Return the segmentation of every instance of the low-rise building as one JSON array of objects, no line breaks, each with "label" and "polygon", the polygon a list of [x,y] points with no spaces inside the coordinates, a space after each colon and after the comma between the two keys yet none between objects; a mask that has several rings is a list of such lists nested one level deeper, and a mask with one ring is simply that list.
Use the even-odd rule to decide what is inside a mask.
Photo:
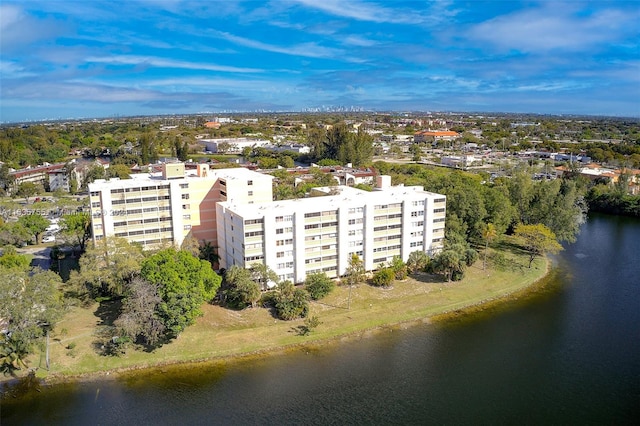
[{"label": "low-rise building", "polygon": [[201,139],[197,142],[204,144],[205,150],[212,153],[241,153],[244,148],[262,147],[271,144],[271,142],[267,140],[250,138],[219,138],[217,139]]},{"label": "low-rise building", "polygon": [[457,132],[453,131],[444,130],[440,131],[433,131],[430,130],[426,131],[419,131],[414,134],[414,142],[417,143],[428,142],[447,141],[451,141],[456,139],[460,137],[460,136]]}]

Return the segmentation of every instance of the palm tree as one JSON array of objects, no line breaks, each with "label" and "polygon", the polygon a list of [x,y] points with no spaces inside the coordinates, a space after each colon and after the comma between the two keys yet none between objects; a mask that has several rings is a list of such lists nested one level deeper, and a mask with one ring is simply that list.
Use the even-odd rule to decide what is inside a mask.
[{"label": "palm tree", "polygon": [[484,271],[486,267],[486,263],[488,247],[490,240],[491,240],[496,237],[497,234],[495,226],[491,223],[487,223],[482,232],[482,235],[485,240],[485,249],[483,263],[483,269]]}]

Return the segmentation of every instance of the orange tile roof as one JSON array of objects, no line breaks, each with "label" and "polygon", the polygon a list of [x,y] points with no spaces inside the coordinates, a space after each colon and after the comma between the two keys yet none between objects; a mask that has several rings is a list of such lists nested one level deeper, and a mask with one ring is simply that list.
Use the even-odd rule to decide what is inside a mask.
[{"label": "orange tile roof", "polygon": [[422,131],[420,132],[416,132],[416,134],[420,134],[426,136],[456,136],[460,135],[457,132],[453,131]]}]

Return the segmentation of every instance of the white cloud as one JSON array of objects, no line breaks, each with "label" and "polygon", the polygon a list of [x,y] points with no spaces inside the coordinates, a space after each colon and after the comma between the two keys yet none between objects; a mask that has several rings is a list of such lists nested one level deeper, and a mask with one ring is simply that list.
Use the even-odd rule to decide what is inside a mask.
[{"label": "white cloud", "polygon": [[[379,23],[410,24],[435,24],[456,14],[456,12],[448,9],[451,2],[447,1],[439,1],[432,3],[416,3],[413,8],[399,10],[385,7],[372,3],[353,0],[346,1],[342,0],[294,0],[307,7],[317,9],[329,14],[341,17],[364,21]],[[389,5],[393,5],[393,2],[385,2]]]},{"label": "white cloud", "polygon": [[259,73],[263,70],[252,68],[243,68],[212,64],[206,64],[173,60],[148,56],[126,55],[113,55],[115,56],[93,57],[86,58],[86,62],[91,63],[102,63],[120,65],[134,65],[159,67],[198,70],[240,73]]},{"label": "white cloud", "polygon": [[569,7],[565,4],[547,3],[544,7],[519,11],[507,15],[503,15],[481,23],[472,28],[468,33],[468,40],[475,40],[480,43],[486,42],[503,50],[514,50],[530,53],[535,53],[559,50],[564,51],[582,51],[590,49],[597,45],[615,41],[619,36],[629,31],[637,31],[637,25],[638,13],[629,13],[612,9],[598,11],[591,14]]},{"label": "white cloud", "polygon": [[277,53],[296,56],[319,58],[332,58],[343,55],[344,51],[340,49],[326,47],[320,46],[314,42],[304,43],[291,46],[280,46],[269,44],[254,40],[249,39],[224,32],[216,31],[213,33],[228,41],[245,47]]}]

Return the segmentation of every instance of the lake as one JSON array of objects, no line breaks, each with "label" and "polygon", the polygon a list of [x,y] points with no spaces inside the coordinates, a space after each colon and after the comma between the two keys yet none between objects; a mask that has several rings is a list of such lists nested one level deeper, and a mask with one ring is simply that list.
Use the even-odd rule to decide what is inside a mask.
[{"label": "lake", "polygon": [[529,296],[442,324],[417,326],[404,330],[387,331],[361,340],[345,342],[319,350],[296,350],[286,354],[193,369],[139,374],[133,377],[53,386],[23,398],[2,401],[2,426],[13,424],[113,425],[130,424],[308,424],[475,424],[640,424],[640,220],[600,215],[592,215],[584,225],[577,241],[554,258],[554,267],[541,288]]}]

